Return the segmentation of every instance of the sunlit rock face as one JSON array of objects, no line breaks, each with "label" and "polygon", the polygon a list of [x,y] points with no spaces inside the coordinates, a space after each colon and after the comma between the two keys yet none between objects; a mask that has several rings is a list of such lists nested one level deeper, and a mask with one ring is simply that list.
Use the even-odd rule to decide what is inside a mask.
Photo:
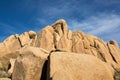
[{"label": "sunlit rock face", "polygon": [[[78,30],[74,32],[70,30],[68,30],[68,26],[65,20],[61,19],[54,23],[50,26],[47,26],[39,31],[38,35],[37,33],[33,31],[24,32],[24,33],[20,35],[16,34],[17,35],[12,35],[5,40],[1,43],[0,44],[0,63],[3,67],[5,69],[1,69],[6,72],[9,76],[6,76],[6,78],[9,78],[13,80],[76,80],[80,79],[85,80],[120,80],[120,49],[116,41],[114,40],[110,40],[109,44],[97,37],[89,34],[85,34],[85,33],[79,30]],[[89,75],[92,74],[91,76]]]},{"label": "sunlit rock face", "polygon": [[96,57],[107,63],[111,65],[115,68],[119,67],[120,59],[120,50],[118,45],[116,41],[112,40],[108,43],[105,42],[101,39],[95,36],[89,34],[85,34],[85,33],[81,31],[77,31],[73,32],[69,30],[68,31],[68,27],[67,24],[65,20],[62,19],[57,21],[53,24],[54,25],[48,26],[43,29],[38,33],[37,38],[35,42],[35,47],[39,47],[44,49],[48,51],[57,50],[61,50],[70,52],[74,52],[79,54],[82,53],[95,56]]}]

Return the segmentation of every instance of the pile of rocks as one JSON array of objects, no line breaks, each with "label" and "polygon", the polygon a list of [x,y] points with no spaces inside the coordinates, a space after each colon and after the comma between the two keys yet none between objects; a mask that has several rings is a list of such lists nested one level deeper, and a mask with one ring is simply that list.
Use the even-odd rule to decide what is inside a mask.
[{"label": "pile of rocks", "polygon": [[[13,35],[8,38],[0,44],[0,64],[1,62],[0,69],[2,65],[2,69],[0,73],[5,74],[5,76],[0,76],[2,80],[10,80],[8,79],[15,80],[120,80],[120,50],[118,45],[116,41],[112,40],[108,43],[105,42],[101,39],[95,36],[89,34],[85,34],[85,33],[81,31],[77,31],[73,32],[69,30],[67,24],[65,20],[62,19],[57,21],[51,26],[47,26],[44,28],[37,34],[33,31],[26,32],[21,35]],[[4,73],[1,72],[3,71]],[[2,79],[5,78],[7,79]]]}]

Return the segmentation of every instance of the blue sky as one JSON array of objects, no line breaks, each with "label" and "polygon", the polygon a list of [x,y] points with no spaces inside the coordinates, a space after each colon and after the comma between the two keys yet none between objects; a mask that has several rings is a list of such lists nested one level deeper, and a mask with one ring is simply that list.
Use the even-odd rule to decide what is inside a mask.
[{"label": "blue sky", "polygon": [[109,40],[114,39],[120,42],[120,0],[0,0],[0,42],[12,34],[16,34],[16,33],[20,34],[26,31],[33,30],[37,32],[44,27],[53,23],[57,20],[62,18],[66,20],[69,26],[69,30],[70,29],[74,31],[77,30],[81,30],[88,34],[92,34],[99,37],[108,42]]}]

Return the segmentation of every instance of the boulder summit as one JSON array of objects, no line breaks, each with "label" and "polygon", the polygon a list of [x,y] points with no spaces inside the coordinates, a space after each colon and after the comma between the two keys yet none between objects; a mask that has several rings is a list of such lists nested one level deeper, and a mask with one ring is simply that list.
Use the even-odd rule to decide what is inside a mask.
[{"label": "boulder summit", "polygon": [[20,35],[16,34],[17,35],[12,35],[5,40],[1,43],[0,44],[0,80],[120,80],[120,49],[116,41],[115,40],[111,40],[107,43],[101,39],[95,36],[88,34],[83,33],[85,32],[79,31],[79,30],[74,32],[68,29],[68,26],[65,20],[61,19],[54,23],[50,26],[47,26],[40,30],[38,34],[35,33],[37,32],[32,31],[24,32],[24,33]]}]

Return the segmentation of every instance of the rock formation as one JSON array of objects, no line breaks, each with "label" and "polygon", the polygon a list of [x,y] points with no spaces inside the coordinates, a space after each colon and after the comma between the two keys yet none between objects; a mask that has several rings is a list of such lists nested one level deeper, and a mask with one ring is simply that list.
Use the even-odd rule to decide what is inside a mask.
[{"label": "rock formation", "polygon": [[68,31],[68,27],[65,21],[63,20],[59,20],[55,22],[52,26],[48,26],[43,29],[38,33],[37,38],[35,42],[35,47],[39,47],[49,51],[56,49],[57,50],[64,50],[70,52],[81,53],[93,55],[96,57],[97,57],[103,61],[109,64],[115,68],[119,68],[120,66],[120,50],[118,45],[116,41],[112,40],[108,43],[106,43],[101,39],[95,36],[93,36],[89,34],[85,34],[85,33],[81,31],[77,31],[73,32],[69,30]]},{"label": "rock formation", "polygon": [[14,52],[20,49],[24,46],[27,45],[31,45],[31,47],[34,43],[36,37],[36,33],[33,31],[28,31],[30,32],[26,32],[22,34],[19,36],[18,34],[14,35],[12,35],[5,40],[1,43],[0,44],[0,57],[1,57],[12,52]]},{"label": "rock formation", "polygon": [[30,46],[26,46],[23,48],[22,49],[20,52],[20,55],[17,59],[15,63],[15,64],[12,76],[12,80],[39,80],[41,77],[42,73],[42,69],[44,64],[47,59],[48,54],[49,53],[45,52],[39,48],[29,47]]},{"label": "rock formation", "polygon": [[8,77],[14,80],[81,80],[79,79],[86,80],[120,80],[120,49],[116,41],[114,40],[110,40],[109,43],[104,42],[103,40],[95,36],[89,34],[85,34],[85,33],[81,31],[77,31],[73,32],[70,30],[68,30],[68,28],[67,24],[65,20],[62,19],[57,21],[53,24],[51,26],[47,26],[44,28],[37,34],[33,31],[26,32],[20,35],[16,34],[17,35],[12,35],[5,40],[1,43],[0,44],[0,62],[4,68],[5,69],[1,71],[3,71],[10,76],[5,76],[7,79]]},{"label": "rock formation", "polygon": [[[52,78],[54,80],[113,80],[112,71],[110,67],[107,67],[109,66],[97,58],[90,55],[82,54],[69,53],[67,52],[68,53],[64,52],[54,52],[50,54],[50,63],[49,67],[50,65],[50,70],[49,74],[51,75],[49,75],[50,77],[48,78]],[[49,80],[51,79],[47,79]]]}]

